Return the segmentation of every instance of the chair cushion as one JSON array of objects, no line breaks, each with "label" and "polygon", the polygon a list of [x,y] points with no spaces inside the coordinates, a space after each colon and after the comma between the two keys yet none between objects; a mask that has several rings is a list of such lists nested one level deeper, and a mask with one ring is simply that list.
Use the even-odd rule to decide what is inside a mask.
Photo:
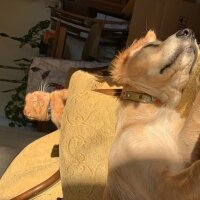
[{"label": "chair cushion", "polygon": [[[56,131],[41,138],[35,141],[22,150],[18,156],[14,160],[8,168],[2,177],[0,181],[0,199],[4,200],[8,200],[39,184],[48,178],[53,174],[59,169],[59,161],[58,157],[51,157],[52,149],[54,145],[58,144],[59,138],[59,131]],[[43,200],[54,200],[58,197],[62,197],[61,183],[59,181],[34,199]]]},{"label": "chair cushion", "polygon": [[110,88],[109,80],[99,81],[97,77],[88,73],[80,71],[78,71],[72,75],[69,87],[69,95],[63,116],[61,128],[60,145],[60,153],[61,175],[62,186],[63,190],[64,200],[84,200],[88,199],[93,200],[100,200],[102,197],[106,181],[107,173],[107,163],[109,151],[115,134],[116,116],[116,110],[118,103],[118,98],[91,91],[98,88]]}]

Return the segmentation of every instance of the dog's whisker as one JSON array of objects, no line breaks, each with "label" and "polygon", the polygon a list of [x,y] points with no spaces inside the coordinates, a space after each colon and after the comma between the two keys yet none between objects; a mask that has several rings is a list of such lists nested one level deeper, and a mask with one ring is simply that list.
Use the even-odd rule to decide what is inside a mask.
[{"label": "dog's whisker", "polygon": [[47,91],[48,87],[50,86],[48,82],[46,81],[45,87],[45,91]]},{"label": "dog's whisker", "polygon": [[44,84],[42,80],[40,83],[40,89],[39,87],[40,91],[43,91],[43,84]]},{"label": "dog's whisker", "polygon": [[46,92],[45,91],[46,85],[47,84],[46,81],[46,79],[43,83],[42,87],[42,91]]},{"label": "dog's whisker", "polygon": [[45,91],[45,93],[48,87],[48,85],[46,81],[45,82],[43,87],[43,91]]},{"label": "dog's whisker", "polygon": [[42,91],[45,91],[46,81],[44,81],[42,87]]},{"label": "dog's whisker", "polygon": [[38,90],[41,91],[41,81],[39,84]]},{"label": "dog's whisker", "polygon": [[43,90],[47,91],[48,87],[49,87],[48,78],[45,80],[45,89]]},{"label": "dog's whisker", "polygon": [[148,21],[146,17],[146,31],[148,31]]},{"label": "dog's whisker", "polygon": [[40,88],[40,83],[38,83],[37,85],[37,89],[39,92]]},{"label": "dog's whisker", "polygon": [[42,80],[40,87],[40,91],[43,91],[43,82]]}]

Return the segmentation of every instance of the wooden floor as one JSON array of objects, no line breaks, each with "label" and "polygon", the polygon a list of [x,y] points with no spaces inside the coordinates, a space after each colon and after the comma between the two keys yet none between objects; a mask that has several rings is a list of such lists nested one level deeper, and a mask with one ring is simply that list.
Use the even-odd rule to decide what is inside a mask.
[{"label": "wooden floor", "polygon": [[46,134],[35,131],[30,128],[12,128],[4,126],[0,126],[0,178],[8,166],[14,158],[22,149],[33,141],[45,135]]}]

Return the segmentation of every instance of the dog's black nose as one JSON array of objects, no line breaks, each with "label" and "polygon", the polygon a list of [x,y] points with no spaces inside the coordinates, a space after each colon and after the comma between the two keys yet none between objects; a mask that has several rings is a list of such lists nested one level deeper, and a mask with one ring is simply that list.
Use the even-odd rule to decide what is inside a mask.
[{"label": "dog's black nose", "polygon": [[176,35],[178,38],[186,37],[190,37],[195,38],[194,32],[190,29],[186,28],[187,29],[183,29],[177,32]]}]

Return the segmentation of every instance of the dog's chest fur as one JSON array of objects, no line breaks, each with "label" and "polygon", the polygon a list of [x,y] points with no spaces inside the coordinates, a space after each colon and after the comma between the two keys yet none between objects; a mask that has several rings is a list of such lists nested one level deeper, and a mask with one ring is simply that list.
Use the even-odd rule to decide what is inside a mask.
[{"label": "dog's chest fur", "polygon": [[[176,111],[166,108],[159,108],[155,106],[144,105],[136,107],[130,104],[123,105],[119,112],[117,131],[117,135],[112,147],[109,159],[109,170],[113,172],[108,179],[108,185],[109,183],[109,178],[112,178],[112,182],[116,183],[109,186],[114,189],[112,191],[120,191],[118,195],[113,193],[113,196],[121,196],[121,199],[133,199],[135,195],[143,200],[142,193],[145,197],[148,193],[147,190],[143,192],[142,188],[149,188],[149,181],[155,179],[155,177],[159,177],[158,174],[163,172],[163,169],[170,170],[175,172],[185,167],[184,166],[177,144],[178,134],[182,128],[184,121]],[[154,182],[151,182],[150,186],[155,188]],[[129,198],[126,194],[130,194]]]},{"label": "dog's chest fur", "polygon": [[[119,114],[117,130],[117,136],[112,148],[110,158],[112,165],[116,166],[128,162],[133,162],[139,160],[143,161],[154,160],[161,160],[165,162],[167,169],[168,167],[173,170],[177,170],[177,162],[180,162],[180,168],[182,168],[182,161],[179,151],[177,141],[179,134],[178,134],[182,128],[184,121],[176,111],[168,108],[163,107],[157,107],[153,105],[139,105],[135,106],[130,104],[126,104],[119,110]],[[175,164],[173,167],[173,162]],[[121,156],[121,159],[118,158]]]}]

